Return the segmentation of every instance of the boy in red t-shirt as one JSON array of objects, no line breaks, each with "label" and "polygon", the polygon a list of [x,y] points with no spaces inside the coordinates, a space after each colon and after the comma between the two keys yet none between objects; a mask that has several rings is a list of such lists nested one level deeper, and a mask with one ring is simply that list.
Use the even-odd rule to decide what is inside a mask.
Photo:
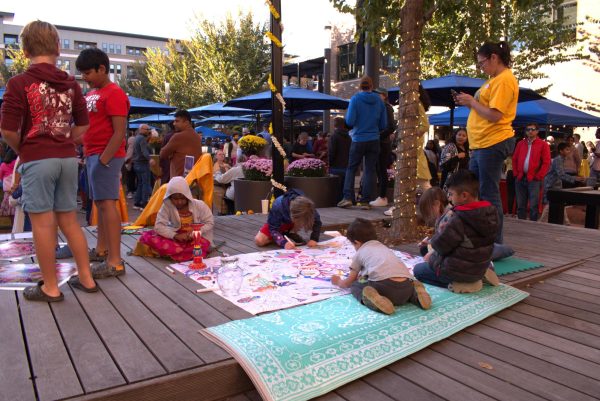
[{"label": "boy in red t-shirt", "polygon": [[57,285],[55,251],[57,236],[57,224],[66,237],[77,264],[79,274],[68,281],[73,287],[86,292],[95,292],[99,289],[91,275],[85,236],[77,220],[77,189],[78,162],[74,143],[89,127],[86,105],[80,87],[73,77],[55,67],[60,52],[58,30],[47,22],[35,21],[26,25],[21,33],[23,51],[32,62],[26,72],[15,76],[8,81],[2,105],[0,128],[4,139],[20,156],[21,164],[18,170],[22,176],[23,208],[29,215],[32,225],[36,254],[43,278],[36,286],[25,288],[24,297],[29,300],[51,302],[60,301],[64,298]]},{"label": "boy in red t-shirt", "polygon": [[126,124],[130,106],[128,98],[123,90],[109,80],[109,58],[104,52],[96,48],[82,50],[76,61],[76,66],[85,81],[94,89],[85,96],[90,119],[90,128],[83,137],[84,151],[91,196],[98,210],[98,236],[96,248],[90,250],[90,260],[103,262],[92,267],[93,278],[104,278],[125,274],[125,266],[120,253],[121,223],[116,203],[119,198],[120,182],[120,172],[125,159],[125,144]]}]

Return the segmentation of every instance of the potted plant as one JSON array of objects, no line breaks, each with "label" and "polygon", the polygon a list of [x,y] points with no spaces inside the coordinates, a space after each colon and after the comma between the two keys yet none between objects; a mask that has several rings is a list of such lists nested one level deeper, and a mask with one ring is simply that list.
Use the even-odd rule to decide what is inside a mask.
[{"label": "potted plant", "polygon": [[316,207],[331,207],[335,206],[338,200],[340,187],[339,176],[332,175],[328,175],[326,165],[322,160],[314,158],[303,158],[290,163],[286,171],[285,184],[288,188],[294,188],[300,190],[315,203]]},{"label": "potted plant", "polygon": [[267,199],[270,193],[271,187],[270,179],[272,174],[272,160],[252,156],[241,166],[244,173],[244,179],[237,179],[233,182],[235,190],[234,195],[235,210],[239,211],[256,211],[261,210],[261,199]]},{"label": "potted plant", "polygon": [[250,156],[260,155],[263,150],[266,146],[267,142],[264,138],[254,135],[245,135],[238,141],[238,145],[242,150],[245,155]]}]

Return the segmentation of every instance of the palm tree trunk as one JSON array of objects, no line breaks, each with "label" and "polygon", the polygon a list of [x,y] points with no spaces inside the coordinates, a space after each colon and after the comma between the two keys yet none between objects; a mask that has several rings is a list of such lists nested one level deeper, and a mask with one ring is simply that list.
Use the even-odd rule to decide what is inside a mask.
[{"label": "palm tree trunk", "polygon": [[400,67],[398,79],[399,83],[399,97],[398,128],[400,139],[396,151],[397,159],[394,192],[394,209],[392,225],[388,242],[393,243],[399,243],[417,240],[416,206],[415,204],[416,192],[417,152],[422,150],[417,140],[417,132],[419,109],[420,54],[420,44],[424,22],[424,0],[406,0],[401,10]]}]

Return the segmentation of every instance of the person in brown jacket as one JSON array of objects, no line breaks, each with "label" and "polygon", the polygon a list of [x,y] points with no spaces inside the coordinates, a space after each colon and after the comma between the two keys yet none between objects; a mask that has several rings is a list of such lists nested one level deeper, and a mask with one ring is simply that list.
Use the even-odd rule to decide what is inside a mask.
[{"label": "person in brown jacket", "polygon": [[167,144],[160,150],[160,159],[165,159],[170,160],[170,177],[183,176],[184,170],[185,156],[194,156],[194,162],[198,161],[202,153],[202,138],[201,134],[196,133],[192,125],[190,113],[186,110],[178,110],[175,114],[175,119],[173,122],[175,133]]}]

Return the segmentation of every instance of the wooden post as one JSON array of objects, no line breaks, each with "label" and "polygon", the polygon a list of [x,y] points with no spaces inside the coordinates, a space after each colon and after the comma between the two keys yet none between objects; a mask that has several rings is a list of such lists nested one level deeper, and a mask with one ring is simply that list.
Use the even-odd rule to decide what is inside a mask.
[{"label": "wooden post", "polygon": [[[283,93],[282,77],[283,49],[279,47],[275,44],[271,42],[271,75],[273,83],[278,90]],[[283,135],[284,128],[283,123],[283,109],[282,105],[272,91],[271,96],[272,125],[273,133],[282,146],[284,142]],[[284,160],[273,144],[271,151],[273,163],[273,179],[279,183],[283,184],[284,180]],[[271,14],[270,22],[271,32],[275,37],[281,41],[282,32],[280,22]],[[272,0],[272,4],[281,17],[281,0]],[[275,198],[284,192],[275,187]]]}]

